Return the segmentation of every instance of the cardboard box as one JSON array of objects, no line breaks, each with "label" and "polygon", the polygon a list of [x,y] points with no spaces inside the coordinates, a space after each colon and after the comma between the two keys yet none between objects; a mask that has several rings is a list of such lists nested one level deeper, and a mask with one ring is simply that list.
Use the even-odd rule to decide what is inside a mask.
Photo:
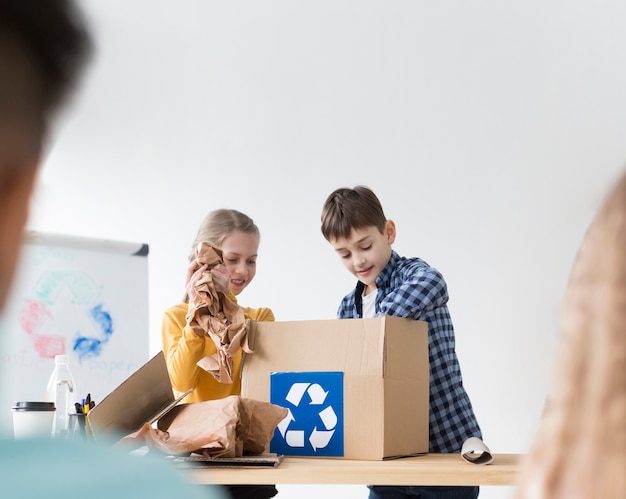
[{"label": "cardboard box", "polygon": [[129,434],[140,429],[145,422],[152,424],[168,412],[193,390],[183,393],[179,398],[175,399],[171,385],[163,352],[161,351],[128,378],[94,407],[89,413],[88,417],[91,428],[96,437],[110,434],[117,437]]},{"label": "cardboard box", "polygon": [[[382,317],[373,319],[356,319],[274,322],[252,322],[249,333],[249,344],[254,353],[245,355],[242,368],[242,396],[288,407],[290,414],[278,425],[269,450],[287,455],[331,456],[365,460],[378,460],[428,453],[429,378],[427,323],[395,317]],[[337,403],[337,390],[342,392]],[[325,451],[334,445],[330,453]],[[319,378],[325,374],[330,378]]]}]

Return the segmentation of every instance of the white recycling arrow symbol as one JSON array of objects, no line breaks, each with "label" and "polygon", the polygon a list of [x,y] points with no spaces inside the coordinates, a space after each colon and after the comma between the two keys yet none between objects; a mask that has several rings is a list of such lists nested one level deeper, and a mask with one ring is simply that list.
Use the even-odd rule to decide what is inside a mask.
[{"label": "white recycling arrow symbol", "polygon": [[285,438],[285,434],[289,425],[291,421],[295,421],[295,419],[292,414],[290,409],[288,409],[288,413],[287,415],[277,426],[277,427],[284,439]]},{"label": "white recycling arrow symbol", "polygon": [[[318,429],[317,425],[313,429],[309,437],[309,441],[314,451],[326,447],[329,443],[334,433],[338,420],[332,406],[328,406],[319,412],[319,417],[325,429]],[[290,402],[294,406],[298,408],[306,392],[310,398],[310,405],[323,405],[328,393],[318,383],[293,383],[286,397],[286,401]],[[305,443],[305,432],[302,430],[290,430],[289,426],[295,419],[290,409],[288,409],[288,414],[277,426],[286,443],[291,447],[304,447]]]},{"label": "white recycling arrow symbol", "polygon": [[319,413],[321,419],[326,429],[329,430],[335,427],[337,423],[337,417],[334,411],[331,406],[329,406]]},{"label": "white recycling arrow symbol", "polygon": [[311,399],[311,405],[315,404],[319,405],[323,404],[328,394],[328,392],[323,389],[319,384],[315,383],[310,386],[307,391]]},{"label": "white recycling arrow symbol", "polygon": [[293,383],[286,397],[286,400],[296,407],[298,406],[306,390],[310,383]]},{"label": "white recycling arrow symbol", "polygon": [[319,413],[321,419],[327,431],[319,430],[315,426],[309,439],[314,451],[319,448],[323,448],[327,446],[335,431],[334,429],[337,423],[337,417],[331,406],[329,406]]}]

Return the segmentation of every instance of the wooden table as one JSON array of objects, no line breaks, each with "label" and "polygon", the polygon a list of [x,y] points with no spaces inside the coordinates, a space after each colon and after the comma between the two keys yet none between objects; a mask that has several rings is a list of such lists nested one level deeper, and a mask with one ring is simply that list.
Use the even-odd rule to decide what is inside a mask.
[{"label": "wooden table", "polygon": [[324,458],[306,458],[284,457],[280,465],[274,468],[218,468],[212,467],[190,468],[182,470],[187,477],[197,483],[205,484],[209,483],[234,485],[239,484],[357,484],[396,485],[514,485],[521,458],[520,454],[496,454],[492,463],[488,465],[479,465],[468,463],[458,454],[429,454],[421,456],[403,458],[385,461],[364,461]]}]

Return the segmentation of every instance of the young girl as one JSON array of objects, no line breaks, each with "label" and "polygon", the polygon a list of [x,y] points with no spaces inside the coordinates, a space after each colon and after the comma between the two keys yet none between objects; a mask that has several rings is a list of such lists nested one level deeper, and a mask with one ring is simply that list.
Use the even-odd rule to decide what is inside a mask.
[{"label": "young girl", "polygon": [[[193,392],[184,399],[183,403],[200,402],[218,399],[233,395],[241,395],[241,372],[242,348],[233,356],[232,383],[220,383],[207,371],[196,365],[199,360],[216,353],[215,343],[207,336],[200,336],[193,332],[186,319],[190,298],[196,295],[195,285],[207,269],[207,265],[200,265],[195,256],[195,250],[199,243],[210,242],[221,249],[223,262],[211,269],[213,283],[217,292],[223,293],[236,303],[236,297],[248,286],[255,276],[260,234],[259,230],[250,217],[238,211],[230,209],[219,209],[209,213],[202,222],[191,248],[186,281],[186,293],[182,303],[168,308],[164,313],[162,328],[162,344],[170,378],[176,396],[193,387]],[[244,485],[226,487],[232,499],[267,499],[275,496],[278,492],[274,485]],[[274,321],[273,312],[268,308],[244,308],[244,318],[259,321]]]},{"label": "young girl", "polygon": [[[248,286],[255,276],[257,255],[260,239],[259,229],[250,217],[238,211],[230,209],[219,209],[209,213],[202,222],[192,246],[186,280],[186,292],[183,302],[167,309],[164,313],[162,328],[162,343],[171,381],[176,397],[191,388],[195,390],[184,399],[185,403],[212,400],[240,394],[241,388],[240,370],[242,355],[241,349],[233,356],[233,383],[220,383],[208,372],[198,366],[197,362],[203,358],[216,353],[215,343],[207,336],[200,336],[192,331],[186,319],[190,295],[194,296],[196,283],[207,269],[207,265],[198,265],[194,251],[197,245],[202,242],[211,242],[222,250],[223,264],[215,266],[211,271],[216,291],[223,293],[236,303],[238,295]],[[244,308],[245,318],[257,321],[274,321],[274,314],[269,308]]]}]

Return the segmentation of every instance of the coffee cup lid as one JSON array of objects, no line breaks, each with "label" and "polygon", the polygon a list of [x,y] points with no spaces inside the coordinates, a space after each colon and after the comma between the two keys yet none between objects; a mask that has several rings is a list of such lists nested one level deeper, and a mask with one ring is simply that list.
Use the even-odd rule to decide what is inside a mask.
[{"label": "coffee cup lid", "polygon": [[55,411],[55,402],[23,401],[16,401],[12,407],[12,410],[17,411]]}]

